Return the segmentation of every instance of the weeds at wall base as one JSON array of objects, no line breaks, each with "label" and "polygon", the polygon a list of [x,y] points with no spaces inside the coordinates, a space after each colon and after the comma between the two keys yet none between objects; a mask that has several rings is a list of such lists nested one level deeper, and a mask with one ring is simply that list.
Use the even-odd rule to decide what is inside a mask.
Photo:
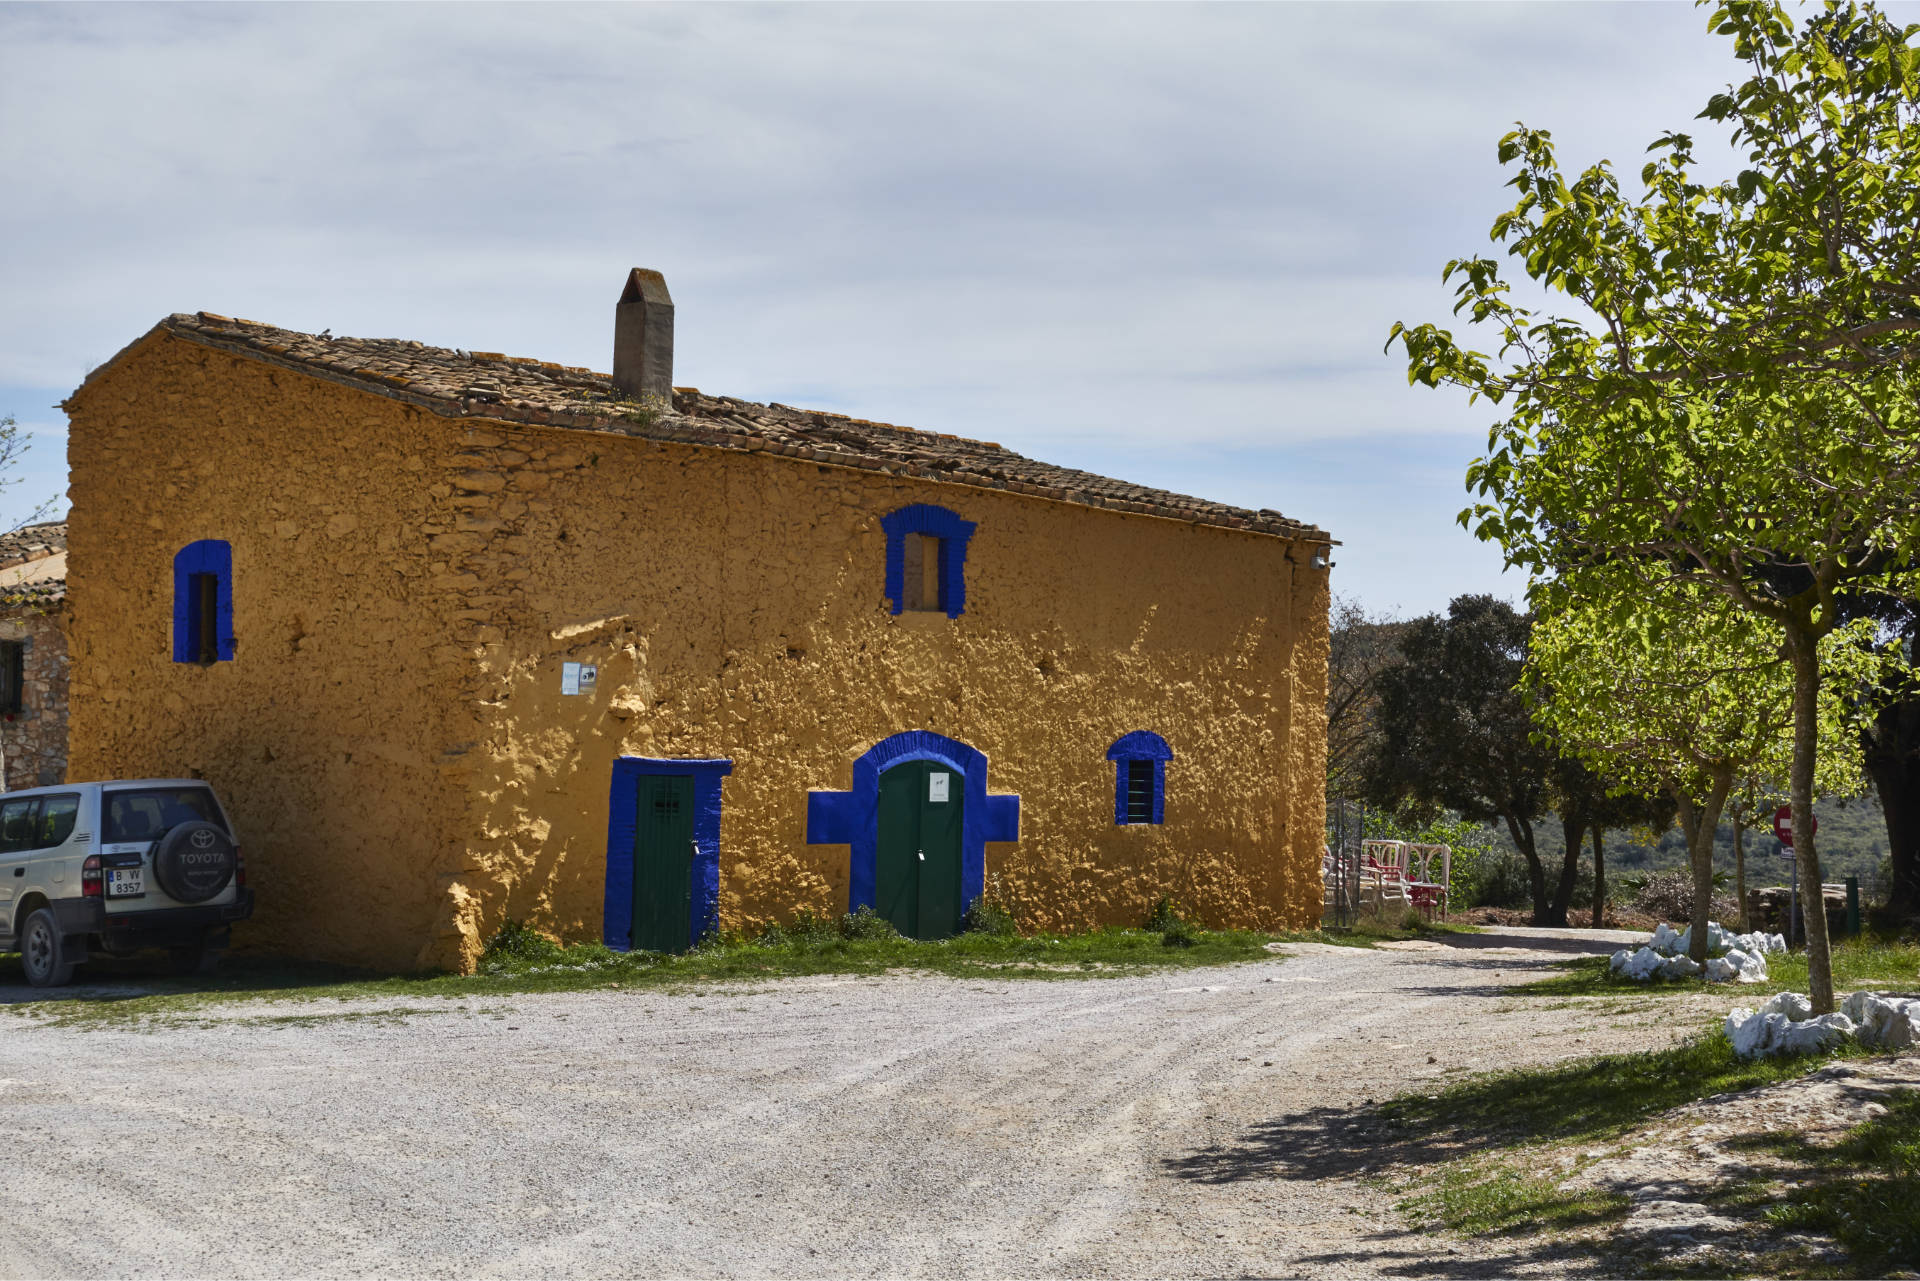
[{"label": "weeds at wall base", "polygon": [[[1319,942],[1361,947],[1411,934],[1391,929],[1338,935],[1312,931],[1278,934],[1210,930],[1180,922],[1181,943],[1168,944],[1166,931],[1115,928],[1072,934],[1022,936],[979,929],[931,943],[901,938],[885,920],[869,912],[828,919],[805,914],[751,937],[719,936],[684,954],[615,951],[596,941],[566,945],[520,923],[511,923],[494,936],[475,974],[383,975],[322,963],[231,957],[213,978],[191,981],[162,978],[152,959],[102,962],[83,968],[68,994],[1,1006],[1,1010],[68,1025],[186,1014],[207,1005],[253,999],[320,1000],[442,998],[764,980],[825,974],[880,975],[897,970],[955,977],[1050,980],[1118,977],[1276,959],[1269,946],[1277,942]],[[0,986],[22,984],[17,957],[0,957]]]}]

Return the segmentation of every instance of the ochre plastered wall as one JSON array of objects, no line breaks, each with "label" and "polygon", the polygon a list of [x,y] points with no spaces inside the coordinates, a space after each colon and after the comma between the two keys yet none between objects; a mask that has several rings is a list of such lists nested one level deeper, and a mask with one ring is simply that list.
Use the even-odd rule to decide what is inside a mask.
[{"label": "ochre plastered wall", "polygon": [[[71,610],[70,778],[202,776],[214,783],[234,819],[258,903],[255,919],[236,933],[236,945],[402,969],[422,963],[464,865],[462,745],[475,740],[473,707],[461,696],[472,661],[458,641],[424,530],[447,514],[425,462],[445,455],[457,426],[384,399],[154,334],[70,399],[69,603]],[[203,537],[229,540],[234,570],[235,660],[205,667],[172,662],[172,559],[178,548]]]},{"label": "ochre plastered wall", "polygon": [[[485,935],[511,915],[571,937],[598,937],[603,904],[609,771],[617,755],[732,758],[722,821],[721,923],[726,929],[846,907],[848,849],[805,844],[806,792],[849,787],[854,758],[891,733],[923,728],[963,740],[990,757],[989,791],[1022,795],[1022,840],[986,847],[990,885],[1029,928],[1130,922],[1166,892],[1218,925],[1303,926],[1318,916],[1327,576],[1307,566],[1312,547],[1257,535],[739,452],[558,429],[446,420],[351,389],[156,338],[75,398],[73,564],[104,552],[113,573],[70,581],[77,607],[141,619],[135,628],[76,622],[75,770],[208,773],[232,799],[259,876],[263,942],[384,964],[470,965]],[[940,503],[975,523],[964,616],[889,614],[880,516],[909,502]],[[210,672],[167,662],[167,563],[186,540],[233,536],[239,661]],[[1154,729],[1171,743],[1165,827],[1115,827],[1109,742],[1132,729]],[[560,694],[564,661],[599,665],[592,696]],[[136,507],[121,537],[81,512],[94,504]],[[301,712],[252,729],[233,723],[259,702]],[[273,902],[280,884],[330,886],[294,907]],[[348,927],[360,891],[394,898]],[[327,746],[282,744],[296,721]],[[178,491],[139,496],[141,470]],[[393,828],[401,837],[375,856],[373,834]],[[297,619],[303,643],[271,645]]]}]

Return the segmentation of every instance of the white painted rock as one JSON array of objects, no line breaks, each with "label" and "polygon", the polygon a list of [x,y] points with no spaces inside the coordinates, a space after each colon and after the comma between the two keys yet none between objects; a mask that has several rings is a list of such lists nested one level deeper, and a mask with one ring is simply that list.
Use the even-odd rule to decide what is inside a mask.
[{"label": "white painted rock", "polygon": [[1684,955],[1674,956],[1663,955],[1651,946],[1644,946],[1633,953],[1623,949],[1617,952],[1610,959],[1610,971],[1636,981],[1646,981],[1656,977],[1677,978],[1698,976],[1703,968]]},{"label": "white painted rock", "polygon": [[1710,958],[1705,971],[1707,980],[1713,982],[1725,982],[1756,983],[1766,981],[1769,976],[1764,958],[1759,953],[1752,953],[1736,948],[1728,951],[1724,956]]},{"label": "white painted rock", "polygon": [[1920,1000],[1880,995],[1864,991],[1851,994],[1842,1004],[1841,1012],[1858,1025],[1857,1035],[1862,1043],[1879,1048],[1904,1049],[1913,1047],[1920,1038]]}]

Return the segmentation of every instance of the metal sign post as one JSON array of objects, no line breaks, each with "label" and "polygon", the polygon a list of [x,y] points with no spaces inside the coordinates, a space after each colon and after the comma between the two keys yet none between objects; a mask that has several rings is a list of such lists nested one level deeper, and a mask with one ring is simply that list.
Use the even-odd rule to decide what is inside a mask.
[{"label": "metal sign post", "polygon": [[[1782,805],[1776,809],[1774,816],[1774,830],[1783,855],[1792,862],[1792,895],[1787,934],[1787,941],[1790,947],[1794,946],[1797,937],[1804,942],[1804,923],[1798,879],[1798,860],[1793,850],[1792,813],[1790,805]],[[1809,814],[1809,833],[1817,835],[1817,815]],[[1822,909],[1825,907],[1823,894]]]}]

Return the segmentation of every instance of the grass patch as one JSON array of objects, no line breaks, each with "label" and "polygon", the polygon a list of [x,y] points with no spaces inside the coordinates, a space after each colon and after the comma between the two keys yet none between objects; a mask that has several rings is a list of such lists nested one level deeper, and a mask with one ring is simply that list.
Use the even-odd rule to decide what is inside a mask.
[{"label": "grass patch", "polygon": [[1835,1058],[1863,1053],[1849,1048],[1833,1054],[1751,1061],[1737,1059],[1724,1033],[1717,1030],[1681,1044],[1646,1053],[1609,1055],[1550,1066],[1476,1075],[1429,1094],[1401,1096],[1379,1110],[1398,1145],[1463,1153],[1420,1174],[1397,1207],[1414,1222],[1463,1234],[1551,1234],[1598,1226],[1624,1218],[1631,1206],[1628,1196],[1585,1186],[1567,1186],[1582,1169],[1607,1153],[1606,1147],[1658,1113],[1713,1095],[1748,1090],[1805,1074]]},{"label": "grass patch", "polygon": [[1833,1059],[1865,1053],[1851,1047],[1826,1055],[1750,1060],[1737,1059],[1724,1032],[1717,1029],[1694,1039],[1656,1051],[1601,1056],[1553,1065],[1471,1076],[1432,1094],[1401,1096],[1380,1107],[1381,1116],[1398,1128],[1426,1141],[1505,1146],[1542,1141],[1597,1141],[1616,1137],[1653,1115],[1708,1096],[1751,1089],[1798,1076]]},{"label": "grass patch", "polygon": [[[1776,991],[1807,991],[1807,961],[1803,952],[1767,956],[1770,979],[1753,985],[1707,984],[1699,979],[1656,979],[1642,983],[1611,975],[1606,957],[1583,957],[1566,962],[1565,972],[1526,986],[1530,995],[1617,996],[1627,992],[1666,996],[1696,994],[1704,990],[1744,996],[1756,993],[1760,999]],[[1833,977],[1836,994],[1864,988],[1920,991],[1920,945],[1863,937],[1837,942],[1832,949]]]},{"label": "grass patch", "polygon": [[1631,1203],[1627,1195],[1588,1188],[1566,1189],[1559,1185],[1574,1170],[1563,1166],[1549,1171],[1517,1167],[1496,1159],[1462,1161],[1439,1172],[1422,1195],[1403,1201],[1399,1207],[1415,1224],[1440,1226],[1465,1235],[1507,1234],[1570,1230],[1616,1220],[1626,1215]]},{"label": "grass patch", "polygon": [[[616,952],[597,942],[564,945],[538,931],[511,921],[491,940],[476,974],[386,974],[322,963],[231,956],[210,979],[159,978],[154,963],[140,960],[97,960],[79,972],[73,993],[0,1007],[62,1025],[181,1018],[208,1004],[250,999],[357,1000],[470,997],[628,987],[673,988],[828,974],[874,975],[908,970],[964,978],[1056,980],[1125,976],[1273,959],[1269,943],[1324,942],[1362,947],[1421,934],[1471,932],[1471,928],[1422,922],[1370,923],[1352,931],[1269,934],[1205,929],[1185,919],[1169,904],[1154,928],[1112,928],[1069,934],[1019,935],[1003,912],[991,908],[969,916],[967,931],[948,940],[920,941],[903,938],[868,908],[835,920],[803,913],[791,924],[769,927],[757,937],[721,936],[685,953]],[[0,985],[24,985],[17,956],[0,956]]]},{"label": "grass patch", "polygon": [[1766,1220],[1781,1230],[1818,1232],[1836,1239],[1848,1253],[1852,1276],[1873,1277],[1920,1270],[1920,1092],[1902,1091],[1891,1096],[1885,1113],[1856,1126],[1834,1146],[1817,1146],[1792,1133],[1770,1134],[1754,1143],[1800,1164],[1781,1200],[1763,1213]]},{"label": "grass patch", "polygon": [[[904,939],[871,913],[843,922],[802,921],[751,940],[724,938],[682,954],[614,951],[597,942],[563,946],[536,931],[514,926],[498,935],[476,974],[391,975],[320,963],[233,957],[211,978],[186,980],[157,977],[153,964],[136,961],[96,961],[78,974],[74,992],[3,1007],[62,1025],[185,1015],[211,1003],[251,999],[354,1000],[471,997],[625,987],[674,988],[824,974],[876,975],[903,970],[976,978],[1063,979],[1119,976],[1275,959],[1267,950],[1272,934],[1186,928],[1184,944],[1169,947],[1159,931],[1108,929],[1076,934],[1022,936],[976,931],[933,943]],[[17,956],[0,957],[0,984],[23,984]]]}]

